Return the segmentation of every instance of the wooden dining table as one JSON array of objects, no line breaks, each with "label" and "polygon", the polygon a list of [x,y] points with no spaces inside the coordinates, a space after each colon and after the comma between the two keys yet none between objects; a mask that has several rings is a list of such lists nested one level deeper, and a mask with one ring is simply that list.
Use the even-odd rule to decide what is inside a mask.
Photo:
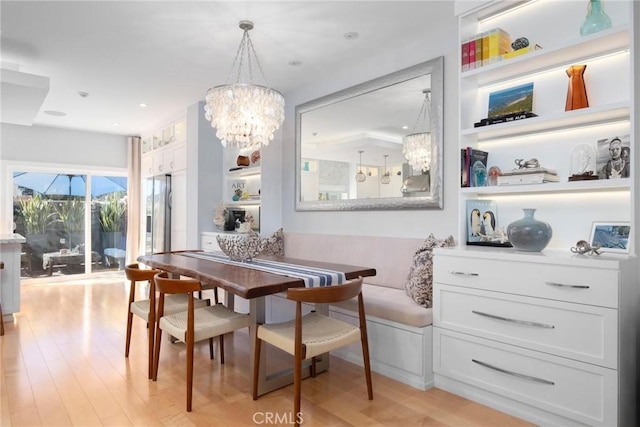
[{"label": "wooden dining table", "polygon": [[[247,265],[230,264],[200,257],[194,257],[191,253],[203,251],[178,251],[165,253],[139,256],[137,260],[145,265],[177,275],[181,275],[200,280],[204,289],[222,288],[225,292],[226,298],[225,304],[230,308],[234,308],[234,295],[249,300],[250,327],[249,331],[250,343],[250,378],[253,378],[254,356],[254,346],[258,324],[265,323],[265,300],[267,296],[283,292],[290,288],[305,287],[303,279],[257,270]],[[342,272],[348,280],[360,277],[374,276],[377,272],[374,268],[322,262],[275,256],[262,256],[258,258],[302,266]],[[266,352],[260,351],[260,376],[258,382],[258,394],[261,395],[294,382],[292,369],[268,374]],[[317,371],[327,370],[329,366],[329,357],[322,357],[317,362]],[[324,305],[316,307],[319,312],[328,313],[328,308]],[[309,376],[309,369],[304,369],[305,376]]]}]

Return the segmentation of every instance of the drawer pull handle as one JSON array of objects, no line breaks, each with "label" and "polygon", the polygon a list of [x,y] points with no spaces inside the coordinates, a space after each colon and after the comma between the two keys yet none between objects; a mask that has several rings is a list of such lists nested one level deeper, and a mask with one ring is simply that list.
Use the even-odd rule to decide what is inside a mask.
[{"label": "drawer pull handle", "polygon": [[478,360],[472,359],[472,362],[493,370],[509,375],[528,380],[545,384],[552,385],[556,385],[553,381],[518,373],[500,368]]},{"label": "drawer pull handle", "polygon": [[588,289],[591,287],[587,285],[573,285],[563,284],[555,282],[546,282],[544,283],[551,286],[560,287],[566,287],[578,289]]},{"label": "drawer pull handle", "polygon": [[472,309],[472,313],[490,318],[504,321],[524,325],[537,327],[544,328],[553,329],[556,327],[553,325],[545,324],[541,323],[521,320],[508,318],[491,314],[486,313],[477,311]]},{"label": "drawer pull handle", "polygon": [[479,276],[479,274],[477,273],[472,273],[464,272],[449,270],[449,273],[455,275],[472,276]]}]

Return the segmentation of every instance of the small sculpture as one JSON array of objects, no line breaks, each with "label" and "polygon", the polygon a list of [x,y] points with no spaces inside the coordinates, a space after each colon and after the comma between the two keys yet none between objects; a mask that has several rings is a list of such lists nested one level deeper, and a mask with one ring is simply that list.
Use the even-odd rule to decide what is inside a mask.
[{"label": "small sculpture", "polygon": [[529,40],[525,37],[521,37],[519,38],[518,38],[513,42],[511,44],[512,49],[515,51],[529,46]]},{"label": "small sculpture", "polygon": [[536,158],[532,158],[530,159],[525,161],[524,159],[517,159],[516,158],[515,163],[520,169],[527,168],[539,168],[540,166],[539,162]]},{"label": "small sculpture", "polygon": [[576,244],[576,246],[571,248],[571,252],[583,255],[585,254],[588,255],[596,254],[594,255],[600,255],[601,252],[598,251],[603,247],[599,244],[592,246],[585,240],[579,240]]}]

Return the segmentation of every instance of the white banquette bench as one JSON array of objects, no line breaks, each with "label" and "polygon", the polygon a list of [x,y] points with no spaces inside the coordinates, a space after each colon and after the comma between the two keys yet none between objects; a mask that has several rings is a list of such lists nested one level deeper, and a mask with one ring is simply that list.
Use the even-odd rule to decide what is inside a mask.
[{"label": "white banquette bench", "polygon": [[[366,277],[363,292],[369,339],[371,366],[374,371],[420,389],[425,390],[433,386],[432,355],[432,310],[419,305],[407,294],[404,287],[414,255],[425,239],[411,238],[356,236],[284,232],[285,256],[296,258],[376,268],[377,276]],[[330,308],[330,316],[357,324],[357,302],[353,300]],[[332,352],[332,354],[356,364],[362,365],[360,343]],[[278,297],[285,303],[283,296],[274,297],[269,309],[273,311],[279,309]]]}]

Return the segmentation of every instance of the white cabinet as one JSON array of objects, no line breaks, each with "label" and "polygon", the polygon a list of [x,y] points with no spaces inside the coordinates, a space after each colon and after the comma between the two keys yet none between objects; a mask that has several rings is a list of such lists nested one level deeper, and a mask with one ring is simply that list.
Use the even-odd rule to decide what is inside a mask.
[{"label": "white cabinet", "polygon": [[635,342],[627,339],[637,334],[637,287],[633,279],[633,262],[626,256],[603,255],[598,258],[574,255],[564,252],[526,253],[505,249],[435,249],[434,254],[433,303],[434,311],[434,369],[435,385],[536,423],[552,425],[636,425],[635,361],[637,352]]},{"label": "white cabinet", "polygon": [[171,181],[172,188],[171,192],[171,250],[184,250],[189,249],[187,246],[187,236],[186,238],[188,200],[187,193],[187,180],[186,171],[182,171],[173,173]]},{"label": "white cabinet", "polygon": [[141,172],[144,177],[166,174],[186,169],[187,163],[187,143],[186,118],[181,118],[160,129],[156,130],[152,134],[142,138],[142,149]]},{"label": "white cabinet", "polygon": [[[525,36],[532,44],[539,44],[542,49],[465,71],[459,68],[459,149],[469,147],[489,153],[487,167],[496,166],[503,172],[516,168],[515,160],[537,158],[541,166],[558,171],[560,182],[554,183],[461,188],[459,192],[459,241],[465,243],[467,236],[467,218],[466,205],[469,200],[491,199],[498,205],[498,225],[505,228],[509,223],[522,217],[522,208],[537,208],[536,217],[549,223],[554,230],[549,248],[569,248],[578,240],[588,238],[593,221],[630,221],[634,218],[631,200],[632,176],[628,178],[574,181],[570,182],[572,149],[585,143],[598,150],[597,170],[606,160],[608,152],[601,141],[631,135],[633,114],[632,35],[632,1],[605,2],[605,10],[613,22],[611,29],[581,37],[579,30],[585,16],[588,2],[565,2],[552,0],[525,3],[497,1],[459,16],[460,45],[477,35],[495,28],[502,28],[514,39]],[[533,84],[533,111],[537,117],[478,127],[474,124],[487,117],[490,94],[529,83]],[[566,68],[575,64],[586,64],[585,78],[589,107],[570,111],[564,111],[569,81]]]}]

